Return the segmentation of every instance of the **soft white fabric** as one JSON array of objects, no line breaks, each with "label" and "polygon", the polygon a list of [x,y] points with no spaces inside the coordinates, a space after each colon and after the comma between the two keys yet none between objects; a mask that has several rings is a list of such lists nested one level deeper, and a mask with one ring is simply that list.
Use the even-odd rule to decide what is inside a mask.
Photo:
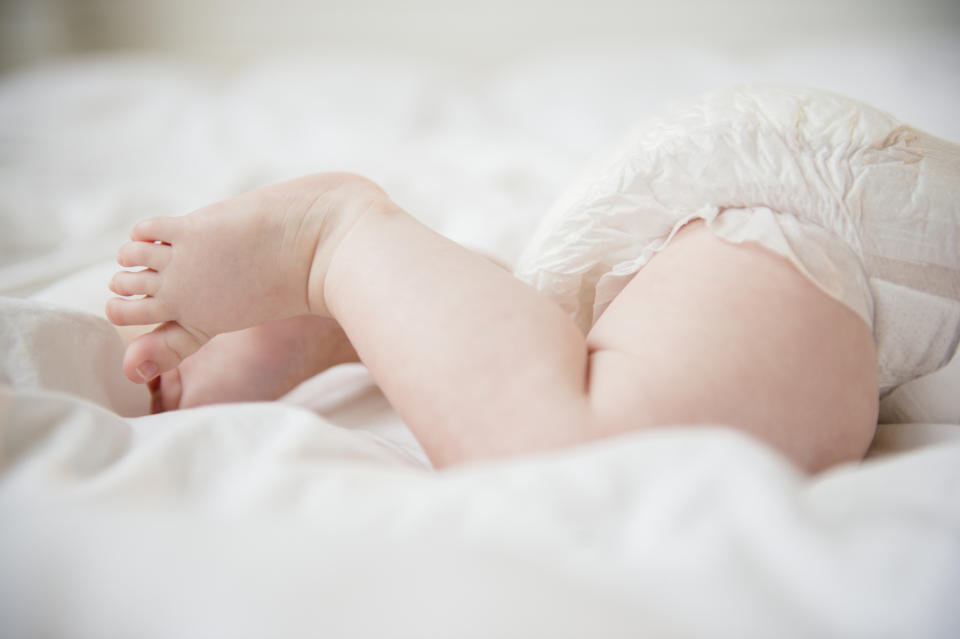
[{"label": "soft white fabric", "polygon": [[518,264],[518,275],[558,302],[587,330],[628,281],[689,220],[702,217],[719,236],[735,242],[755,241],[786,257],[823,290],[855,311],[872,327],[877,348],[881,393],[940,368],[951,360],[960,339],[960,147],[907,126],[868,105],[830,93],[806,89],[754,86],[716,92],[636,129],[604,168],[562,199],[545,218]]},{"label": "soft white fabric", "polygon": [[147,396],[142,387],[130,382],[115,365],[123,352],[123,345],[114,328],[97,317],[58,306],[29,301],[0,297],[0,382],[22,391],[40,390],[60,392],[87,398],[124,416],[141,415],[148,411]]},{"label": "soft white fabric", "polygon": [[[900,454],[839,468],[808,481],[771,450],[723,427],[678,428],[631,435],[583,448],[436,473],[420,462],[417,449],[389,436],[391,417],[359,367],[346,367],[317,378],[309,395],[328,418],[287,402],[218,406],[137,418],[121,418],[112,409],[107,375],[61,390],[0,385],[0,635],[86,637],[464,637],[703,636],[736,637],[953,637],[960,626],[955,594],[960,586],[960,443],[954,437],[904,454],[892,429],[886,445]],[[35,337],[56,329],[75,338],[58,345],[59,361],[34,357],[35,379],[89,377],[88,356],[119,370],[118,339],[102,319],[24,301],[3,306],[3,319],[15,321],[33,350],[45,350]],[[349,427],[350,423],[380,424],[381,434]]]}]

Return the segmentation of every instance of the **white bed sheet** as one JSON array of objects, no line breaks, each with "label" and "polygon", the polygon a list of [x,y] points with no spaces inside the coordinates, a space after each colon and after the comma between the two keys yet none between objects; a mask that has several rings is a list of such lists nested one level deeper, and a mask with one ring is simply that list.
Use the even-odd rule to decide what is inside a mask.
[{"label": "white bed sheet", "polygon": [[[833,470],[809,481],[771,450],[723,427],[675,428],[633,435],[577,449],[436,473],[423,463],[360,367],[341,367],[312,380],[311,402],[325,417],[291,402],[220,406],[127,419],[98,403],[124,383],[119,374],[91,378],[84,360],[98,352],[118,372],[120,342],[103,320],[32,302],[4,302],[4,319],[20,318],[16,333],[29,344],[35,331],[70,335],[55,363],[44,357],[5,366],[22,374],[0,388],[3,464],[0,503],[0,622],[4,636],[126,637],[397,636],[438,637],[726,636],[951,637],[960,626],[955,596],[960,586],[960,444],[954,440]],[[31,388],[23,375],[32,368],[46,381],[54,365],[60,388]]]},{"label": "white bed sheet", "polygon": [[773,452],[723,427],[672,429],[632,435],[578,449],[436,473],[361,366],[338,367],[294,390],[282,403],[221,406],[146,417],[146,394],[120,374],[121,341],[101,313],[110,256],[132,222],[147,215],[180,213],[251,186],[317,169],[344,168],[370,174],[423,220],[458,240],[512,262],[542,212],[584,161],[651,106],[722,84],[749,81],[797,82],[853,94],[937,134],[959,141],[960,90],[944,80],[960,65],[960,42],[931,40],[899,43],[833,42],[749,61],[694,47],[610,48],[557,52],[465,78],[442,65],[342,58],[272,60],[231,72],[129,57],[76,60],[7,77],[0,85],[0,292],[20,297],[0,299],[0,636],[140,637],[381,636],[730,636],[952,637],[960,633],[960,448],[951,390],[958,388],[957,359],[940,377],[900,391],[885,407],[886,417],[912,423],[882,426],[869,460],[807,479]]}]

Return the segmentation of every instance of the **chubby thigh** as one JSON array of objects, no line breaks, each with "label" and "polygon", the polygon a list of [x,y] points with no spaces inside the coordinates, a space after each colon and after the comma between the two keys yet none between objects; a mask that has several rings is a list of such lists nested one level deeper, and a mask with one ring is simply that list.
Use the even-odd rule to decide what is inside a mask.
[{"label": "chubby thigh", "polygon": [[734,244],[715,236],[701,220],[683,227],[668,246],[639,271],[595,323],[587,338],[590,357],[588,384],[598,437],[640,427],[697,424],[720,424],[742,430],[781,451],[801,467],[812,472],[837,463],[861,458],[875,432],[878,400],[876,353],[870,328],[857,314],[819,289],[786,259],[754,243]]}]

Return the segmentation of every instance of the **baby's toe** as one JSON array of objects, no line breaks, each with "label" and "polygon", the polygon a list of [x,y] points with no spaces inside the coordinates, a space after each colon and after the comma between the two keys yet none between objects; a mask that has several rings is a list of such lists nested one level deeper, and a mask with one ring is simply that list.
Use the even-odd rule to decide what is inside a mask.
[{"label": "baby's toe", "polygon": [[175,368],[185,359],[201,347],[205,343],[175,322],[166,322],[152,331],[139,337],[128,346],[124,356],[123,369],[128,378],[139,383],[147,382],[159,375]]},{"label": "baby's toe", "polygon": [[183,225],[185,218],[177,217],[155,217],[140,222],[133,227],[130,235],[132,240],[137,241],[151,242],[158,241],[170,244],[175,242],[177,238],[179,228]]},{"label": "baby's toe", "polygon": [[126,243],[119,248],[117,260],[119,264],[126,267],[144,266],[155,271],[161,271],[169,264],[172,254],[172,246],[151,242],[133,241]]},{"label": "baby's toe", "polygon": [[154,378],[148,385],[151,392],[151,405],[150,410],[151,414],[175,410],[179,408],[183,390],[183,386],[179,368],[174,368]]},{"label": "baby's toe", "polygon": [[173,315],[168,310],[166,304],[152,297],[148,297],[140,299],[129,299],[113,298],[108,301],[106,307],[106,315],[110,322],[118,326],[155,324],[173,319]]},{"label": "baby's toe", "polygon": [[161,282],[160,276],[157,272],[150,270],[143,270],[134,272],[126,271],[122,271],[115,273],[110,282],[109,287],[111,291],[119,295],[127,296],[134,295],[155,295],[159,290]]}]

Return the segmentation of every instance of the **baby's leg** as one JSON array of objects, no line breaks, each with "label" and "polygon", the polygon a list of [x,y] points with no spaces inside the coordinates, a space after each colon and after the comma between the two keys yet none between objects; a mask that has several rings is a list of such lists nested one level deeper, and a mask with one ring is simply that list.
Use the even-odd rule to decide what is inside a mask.
[{"label": "baby's leg", "polygon": [[[811,470],[860,455],[870,438],[876,399],[870,335],[861,321],[772,254],[752,247],[727,245],[693,227],[638,274],[587,339],[557,306],[485,259],[436,234],[363,185],[333,186],[336,197],[329,199],[329,178],[321,175],[248,200],[220,205],[192,216],[148,223],[134,231],[142,239],[123,253],[144,258],[125,262],[155,267],[148,273],[122,277],[113,287],[120,293],[147,293],[145,300],[115,300],[107,310],[116,323],[168,321],[164,328],[131,344],[128,368],[140,368],[148,352],[170,369],[212,334],[304,311],[333,313],[381,387],[437,465],[564,446],[636,428],[693,421],[727,422],[772,443]],[[823,416],[835,417],[839,430],[824,429]],[[337,205],[335,218],[312,217]],[[698,280],[705,269],[712,271],[708,286]]]},{"label": "baby's leg", "polygon": [[741,429],[774,446],[809,471],[862,456],[872,437],[877,411],[876,363],[870,330],[858,316],[816,288],[787,261],[758,246],[729,244],[694,223],[682,231],[672,244],[639,273],[585,339],[567,315],[521,283],[401,214],[371,216],[358,223],[334,259],[327,280],[327,302],[384,390],[438,465],[552,448],[645,427],[675,424],[720,423]]},{"label": "baby's leg", "polygon": [[147,271],[117,274],[110,285],[119,295],[145,295],[143,299],[110,300],[106,313],[115,324],[164,323],[128,346],[124,368],[130,379],[150,378],[176,367],[214,335],[308,312],[324,316],[329,308],[384,391],[438,464],[573,443],[584,439],[589,407],[584,387],[587,352],[583,335],[560,309],[490,261],[434,233],[391,204],[375,186],[354,176],[318,175],[263,189],[182,217],[147,220],[134,228],[132,241],[120,249],[121,265],[149,267]]},{"label": "baby's leg", "polygon": [[574,444],[589,439],[591,418],[586,384],[587,350],[584,335],[560,308],[492,262],[448,240],[400,211],[373,213],[358,221],[337,252],[326,279],[326,302],[392,405],[409,425],[436,466]]}]

